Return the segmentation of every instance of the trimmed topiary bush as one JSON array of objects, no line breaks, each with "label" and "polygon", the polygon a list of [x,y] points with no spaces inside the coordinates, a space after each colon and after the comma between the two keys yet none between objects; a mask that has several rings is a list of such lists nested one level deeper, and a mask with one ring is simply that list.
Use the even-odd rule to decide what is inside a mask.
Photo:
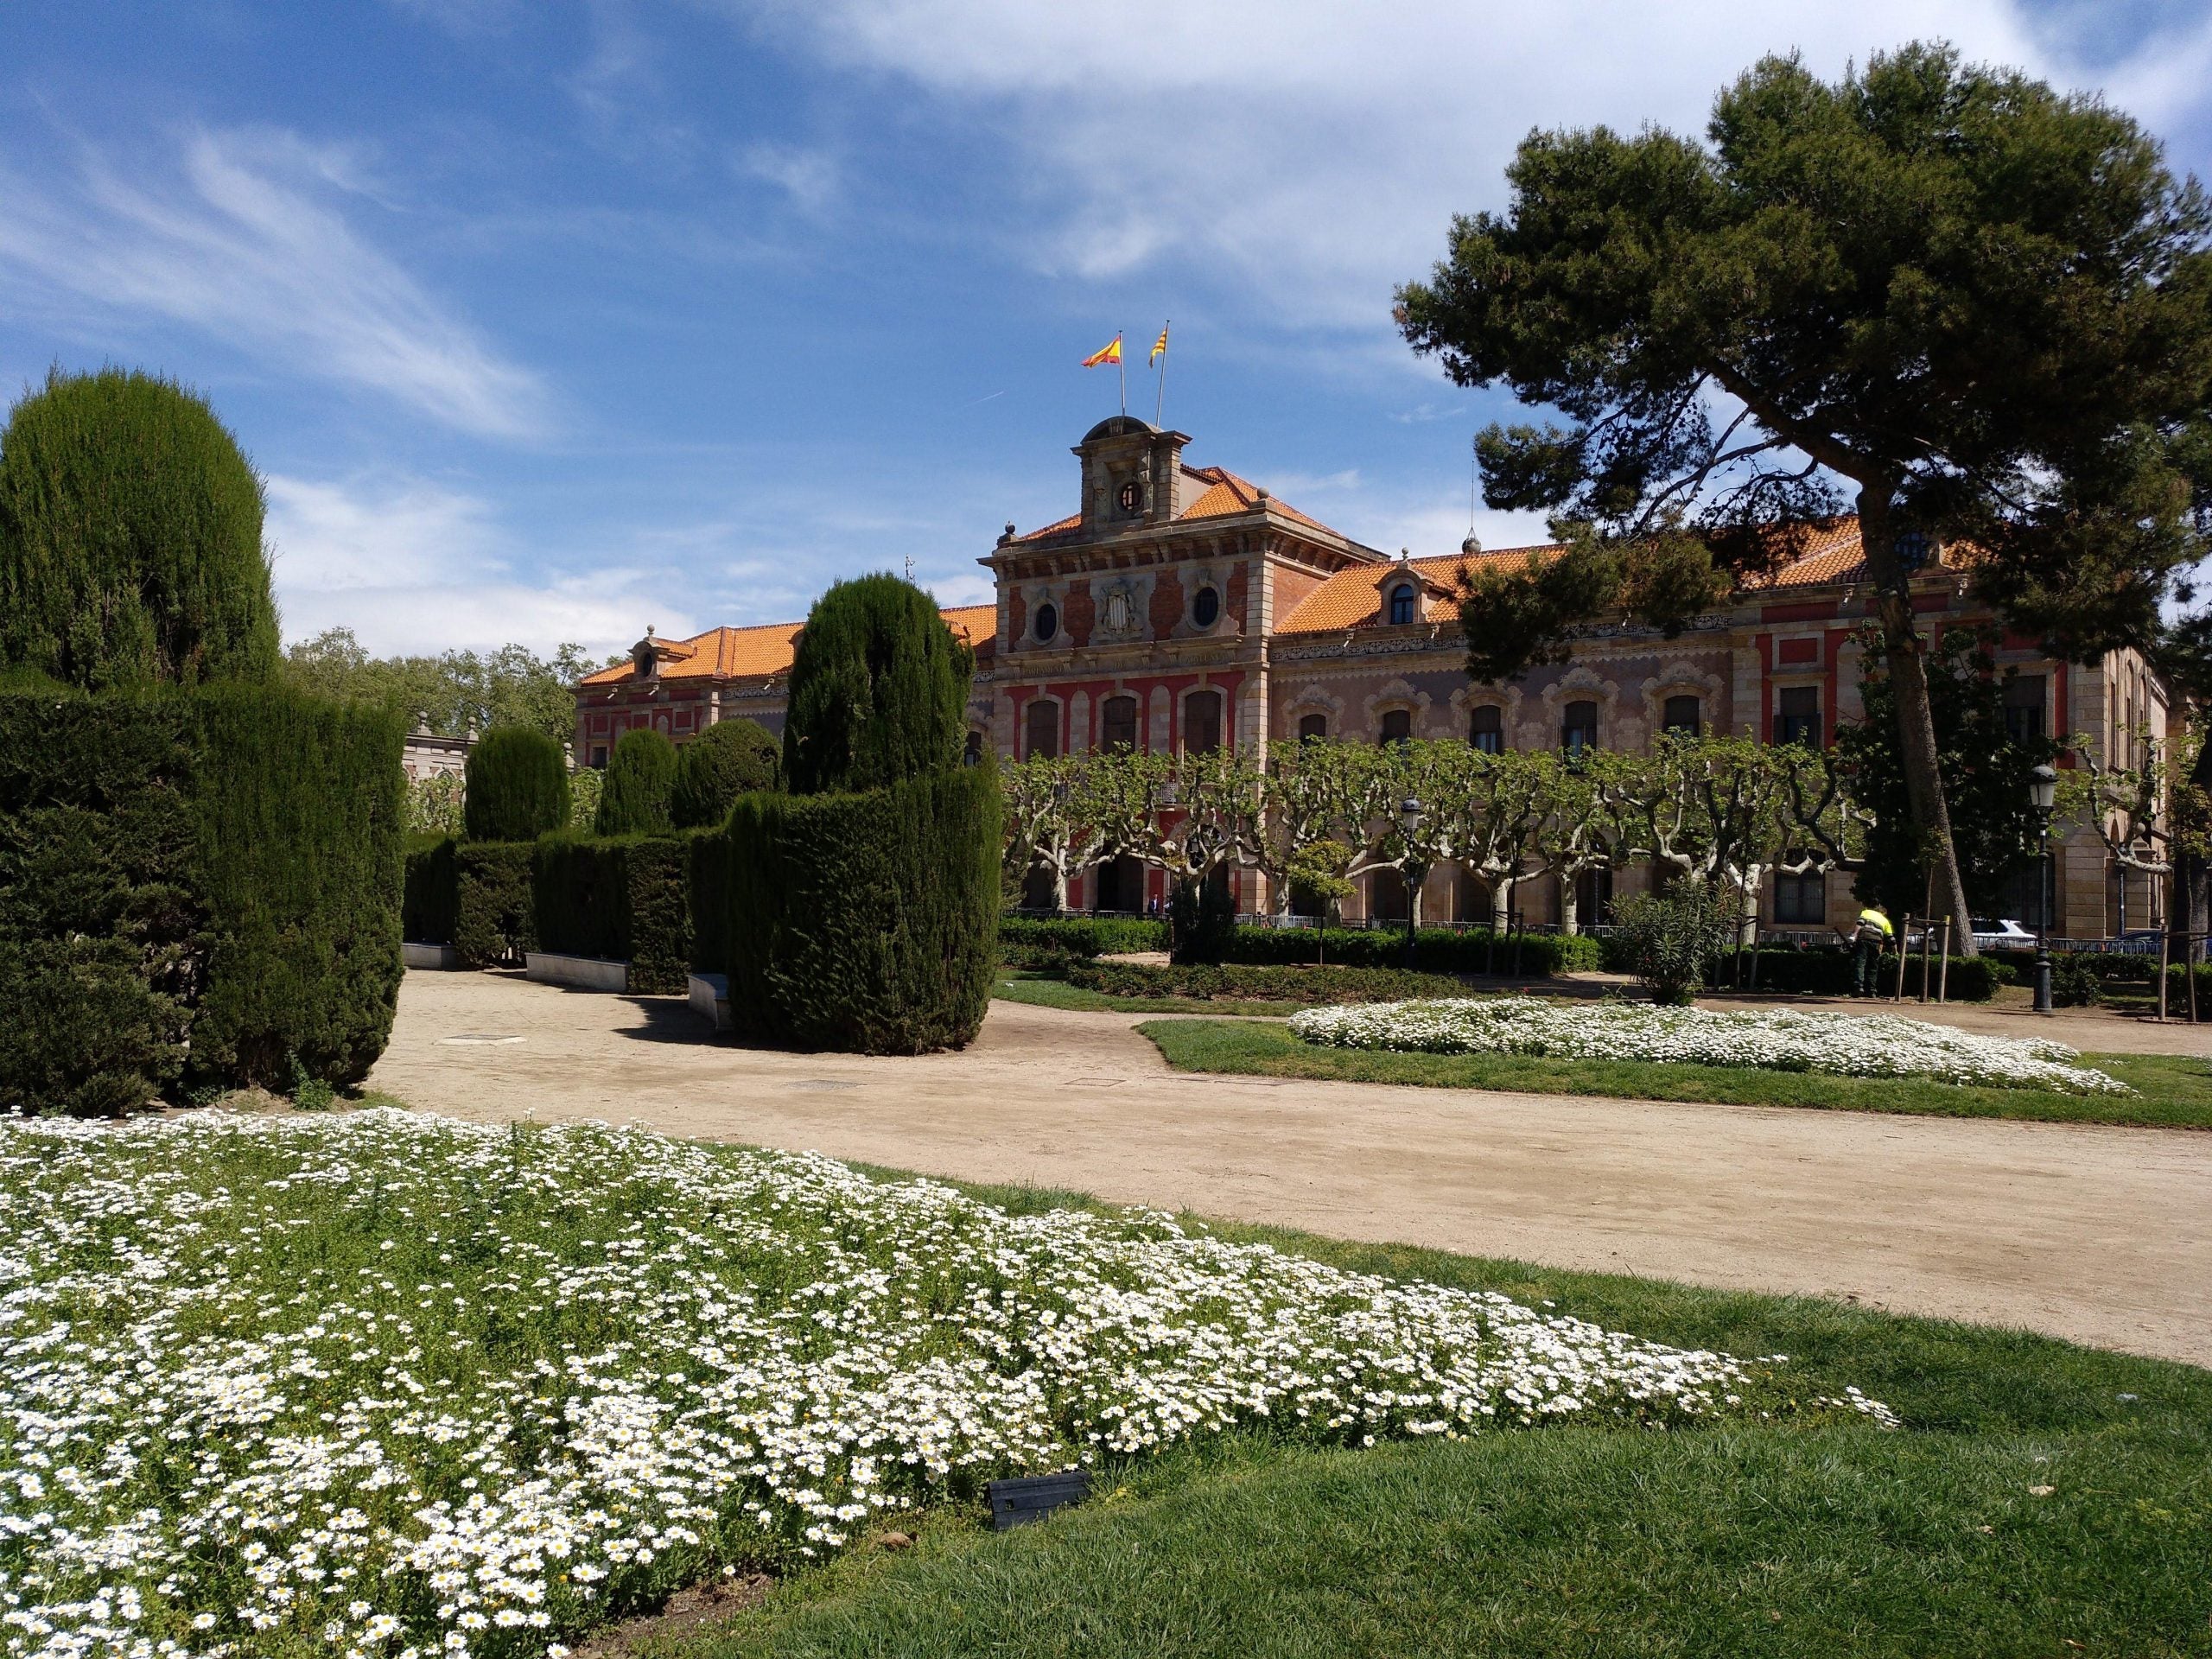
[{"label": "trimmed topiary bush", "polygon": [[985,766],[936,772],[865,793],[791,797],[760,792],[740,798],[730,819],[730,1008],[740,1032],[799,1048],[908,1054],[966,1045],[978,1030],[988,1005],[995,961],[1000,797],[994,767]]},{"label": "trimmed topiary bush", "polygon": [[801,794],[868,790],[960,763],[966,734],[966,702],[973,670],[972,651],[953,636],[929,594],[893,575],[880,574],[836,583],[817,601],[797,641],[783,741],[784,774],[792,792]]},{"label": "trimmed topiary bush", "polygon": [[607,766],[594,832],[602,836],[664,833],[671,828],[670,808],[677,767],[676,750],[669,739],[660,733],[648,728],[628,731],[618,741]]},{"label": "trimmed topiary bush", "polygon": [[[1122,918],[1062,917],[1047,918],[1001,915],[998,930],[1002,960],[1011,966],[1030,967],[1049,959],[1163,950],[1166,948],[1165,923],[1157,920]],[[1281,960],[1311,960],[1310,941],[1305,957],[1283,957]]]},{"label": "trimmed topiary bush", "polygon": [[410,836],[405,857],[403,902],[403,938],[405,941],[448,945],[453,944],[457,903],[454,858],[459,842],[455,837],[419,835]]},{"label": "trimmed topiary bush", "polygon": [[566,753],[554,738],[528,727],[493,727],[471,747],[466,765],[464,811],[465,834],[471,842],[522,842],[564,828],[569,822],[569,785]]},{"label": "trimmed topiary bush", "polygon": [[628,989],[634,994],[680,994],[687,988],[690,939],[687,840],[673,836],[586,839],[566,834],[545,836],[536,846],[532,858],[537,948],[550,952],[627,962]]},{"label": "trimmed topiary bush", "polygon": [[727,974],[729,918],[729,844],[726,827],[694,833],[688,837],[689,892],[691,912],[690,969],[699,974]]},{"label": "trimmed topiary bush", "polygon": [[44,386],[16,404],[0,437],[0,664],[27,664],[65,683],[93,690],[141,683],[270,679],[279,665],[278,631],[263,537],[264,499],[260,482],[234,440],[201,398],[171,381],[135,372],[109,369],[82,376],[50,372]]},{"label": "trimmed topiary bush", "polygon": [[474,969],[524,966],[527,952],[537,947],[532,862],[533,842],[467,842],[454,851],[455,905],[453,944],[461,965]]},{"label": "trimmed topiary bush", "polygon": [[676,775],[671,796],[670,819],[676,829],[717,829],[726,822],[732,804],[741,793],[779,789],[782,780],[781,741],[755,721],[727,718],[715,723],[677,750]]},{"label": "trimmed topiary bush", "polygon": [[101,1114],[130,1109],[184,1084],[290,1085],[298,1071],[340,1084],[364,1076],[387,1039],[398,979],[403,793],[400,721],[382,711],[296,696],[272,687],[236,686],[189,696],[160,690],[90,696],[69,691],[0,693],[0,1104],[16,1109]]},{"label": "trimmed topiary bush", "polygon": [[[1494,935],[1487,928],[1421,928],[1415,933],[1414,969],[1427,973],[1543,976],[1599,966],[1600,941],[1592,936],[1528,933]],[[1249,925],[1237,926],[1224,951],[1224,961],[1251,963],[1314,963],[1318,957],[1349,966],[1397,968],[1404,962],[1404,936],[1401,928],[1279,929]]]}]

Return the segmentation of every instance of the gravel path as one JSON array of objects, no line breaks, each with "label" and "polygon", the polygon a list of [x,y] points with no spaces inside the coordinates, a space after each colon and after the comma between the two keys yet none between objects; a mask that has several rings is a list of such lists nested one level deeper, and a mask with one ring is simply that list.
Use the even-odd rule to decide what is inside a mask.
[{"label": "gravel path", "polygon": [[[417,1106],[483,1121],[636,1120],[674,1134],[799,1148],[956,1178],[1072,1188],[1108,1198],[1369,1239],[1749,1289],[1834,1295],[1896,1310],[2030,1328],[2083,1342],[2212,1365],[2212,1134],[1176,1075],[1131,1028],[1140,1019],[995,1003],[979,1042],[965,1053],[899,1060],[767,1052],[709,1039],[683,1002],[563,991],[502,975],[415,972],[404,980],[393,1042],[369,1083]],[[2118,1050],[2117,1033],[2067,1031],[2063,1039]]]}]

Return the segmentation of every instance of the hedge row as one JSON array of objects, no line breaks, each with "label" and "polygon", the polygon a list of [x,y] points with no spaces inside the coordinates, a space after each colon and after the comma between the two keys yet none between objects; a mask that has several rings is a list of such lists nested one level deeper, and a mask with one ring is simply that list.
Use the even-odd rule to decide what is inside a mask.
[{"label": "hedge row", "polygon": [[[1736,953],[1723,954],[1707,974],[1707,986],[1719,991],[1738,988],[1779,994],[1849,996],[1853,991],[1851,954],[1847,950],[1820,948],[1800,950],[1783,948],[1757,950],[1755,976],[1751,953],[1745,953],[1739,981]],[[1990,1000],[1998,984],[2009,982],[2004,967],[1986,958],[1951,957],[1947,969],[1933,956],[1927,965],[1929,980],[1949,1001],[1980,1001]],[[1878,960],[1876,993],[1885,997],[1896,992],[1899,961],[1893,952]],[[1916,952],[1905,958],[1904,995],[1917,998],[1923,976],[1921,957]]]},{"label": "hedge row", "polygon": [[1237,964],[1153,964],[1077,959],[1066,964],[1064,978],[1073,986],[1109,995],[1137,998],[1162,997],[1286,1001],[1316,1005],[1465,995],[1466,986],[1457,977],[1381,968],[1266,966]]},{"label": "hedge row", "polygon": [[999,895],[999,781],[987,765],[925,773],[861,793],[798,796],[757,792],[737,800],[729,825],[729,1005],[741,1032],[800,1048],[903,1053],[964,1046],[981,1026],[993,981]]},{"label": "hedge row", "polygon": [[1012,966],[1033,966],[1046,959],[1165,950],[1167,944],[1165,923],[1149,919],[1073,917],[1043,918],[1002,915],[998,925],[1002,958]]},{"label": "hedge row", "polygon": [[689,893],[690,847],[674,836],[590,838],[563,834],[541,837],[533,851],[533,892],[538,946],[553,953],[624,961],[629,964],[628,989],[638,994],[682,994],[686,988],[690,964],[691,924]]},{"label": "hedge row", "polygon": [[289,1088],[299,1071],[341,1086],[364,1077],[387,1041],[398,985],[404,794],[401,719],[379,709],[325,702],[270,687],[227,686],[190,692],[149,690],[93,696],[49,689],[0,690],[0,1106],[97,1115],[133,1109],[162,1093],[204,1085]]},{"label": "hedge row", "polygon": [[[1415,931],[1412,966],[1418,972],[1452,975],[1493,973],[1534,978],[1599,966],[1599,942],[1589,936],[1555,934],[1493,935],[1490,930],[1420,929]],[[1403,931],[1379,929],[1280,929],[1247,925],[1237,927],[1225,950],[1226,961],[1243,963],[1313,963],[1318,958],[1328,963],[1357,967],[1398,968],[1405,966],[1406,944]]]}]

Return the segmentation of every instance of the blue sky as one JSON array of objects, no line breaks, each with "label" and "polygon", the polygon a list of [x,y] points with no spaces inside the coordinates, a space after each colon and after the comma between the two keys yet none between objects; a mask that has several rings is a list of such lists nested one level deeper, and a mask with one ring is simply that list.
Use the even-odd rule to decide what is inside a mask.
[{"label": "blue sky", "polygon": [[[1028,527],[1073,507],[1071,442],[1117,404],[1112,374],[1076,365],[1120,328],[1129,340],[1131,407],[1149,414],[1154,390],[1141,354],[1166,316],[1175,322],[1166,411],[1200,463],[1224,463],[1371,545],[1448,552],[1468,525],[1468,437],[1504,400],[1458,391],[1402,346],[1388,321],[1391,289],[1437,257],[1452,211],[1497,205],[1511,145],[1534,124],[1699,125],[1714,88],[1765,50],[1798,48],[1825,73],[1877,48],[1928,35],[2107,96],[2164,135],[2177,166],[2212,175],[2212,9],[2148,0],[1904,3],[1321,4],[1307,0],[1132,0],[1097,9],[995,0],[407,0],[347,5],[15,3],[0,8],[0,388],[107,361],[161,370],[206,391],[266,476],[287,637],[343,622],[385,652],[577,639],[607,651],[639,634],[797,617],[830,579],[905,562],[948,603],[988,597],[979,557],[1009,518]],[[1495,546],[1540,530],[1484,511],[1477,528]]]}]

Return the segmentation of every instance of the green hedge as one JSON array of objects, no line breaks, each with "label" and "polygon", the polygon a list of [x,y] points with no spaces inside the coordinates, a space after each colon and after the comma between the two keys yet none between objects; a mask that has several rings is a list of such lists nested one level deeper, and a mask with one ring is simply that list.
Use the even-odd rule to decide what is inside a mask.
[{"label": "green hedge", "polygon": [[730,822],[730,1004],[741,1033],[802,1048],[905,1053],[966,1045],[986,1012],[996,962],[1000,793],[995,767],[986,765],[932,772],[859,794],[792,797],[758,792],[738,800]]},{"label": "green hedge", "polygon": [[693,834],[688,839],[688,887],[690,908],[691,944],[690,967],[700,974],[728,974],[728,938],[729,921],[729,842],[726,829],[719,828]]},{"label": "green hedge", "polygon": [[667,735],[650,728],[636,728],[624,734],[616,743],[603,779],[602,791],[594,824],[594,832],[602,836],[666,833],[671,828],[671,806],[677,766],[676,749]]},{"label": "green hedge", "polygon": [[453,943],[461,966],[475,969],[523,966],[527,951],[537,948],[532,865],[534,842],[486,842],[461,843],[454,851],[455,903]]},{"label": "green hedge", "polygon": [[[1542,976],[1599,966],[1599,943],[1587,935],[1532,934],[1497,936],[1493,957],[1490,930],[1419,929],[1415,935],[1413,968],[1419,972],[1452,975],[1484,973],[1491,968],[1500,976],[1515,973],[1516,942],[1521,976]],[[1240,925],[1226,949],[1224,960],[1241,963],[1313,963],[1319,954],[1328,964],[1398,969],[1405,964],[1405,940],[1402,930],[1285,929]]]},{"label": "green hedge", "polygon": [[1109,995],[1136,998],[1185,997],[1239,1001],[1280,1001],[1318,1005],[1465,995],[1467,987],[1458,977],[1381,968],[1266,966],[1237,964],[1164,965],[1078,959],[1067,964],[1064,976],[1071,985]]},{"label": "green hedge", "polygon": [[404,783],[399,763],[403,722],[391,713],[262,687],[227,686],[194,692],[150,691],[90,696],[56,690],[0,691],[0,1104],[20,1109],[94,1113],[124,1111],[184,1084],[291,1086],[298,1066],[324,1082],[351,1084],[365,1075],[388,1039],[399,972]]},{"label": "green hedge", "polygon": [[[1744,957],[1742,985],[1748,990],[1781,994],[1848,996],[1853,993],[1851,953],[1846,950],[1818,947],[1811,949],[1763,948],[1757,952],[1756,980],[1750,953]],[[1929,957],[1929,975],[1949,1001],[1981,1001],[1989,1000],[2005,975],[2002,965],[1983,958],[1951,957],[1946,971],[1939,958]],[[1725,953],[1707,974],[1707,988],[1730,991],[1738,985],[1736,953]],[[1884,997],[1893,994],[1897,982],[1897,957],[1893,952],[1879,958],[1876,990]],[[1917,998],[1921,984],[1921,957],[1915,951],[1905,961],[1905,995]]]},{"label": "green hedge", "polygon": [[1166,931],[1164,922],[1151,919],[1071,917],[1043,918],[1001,915],[999,930],[1001,956],[1012,966],[1030,966],[1033,957],[1084,957],[1166,950]]},{"label": "green hedge", "polygon": [[688,868],[690,850],[685,839],[667,836],[588,839],[565,834],[542,837],[531,855],[537,947],[550,952],[627,962],[629,990],[634,994],[680,994],[687,988],[690,939]]},{"label": "green hedge", "polygon": [[457,906],[455,855],[459,842],[456,837],[420,834],[409,836],[406,851],[402,912],[404,940],[449,946],[454,942]]}]

